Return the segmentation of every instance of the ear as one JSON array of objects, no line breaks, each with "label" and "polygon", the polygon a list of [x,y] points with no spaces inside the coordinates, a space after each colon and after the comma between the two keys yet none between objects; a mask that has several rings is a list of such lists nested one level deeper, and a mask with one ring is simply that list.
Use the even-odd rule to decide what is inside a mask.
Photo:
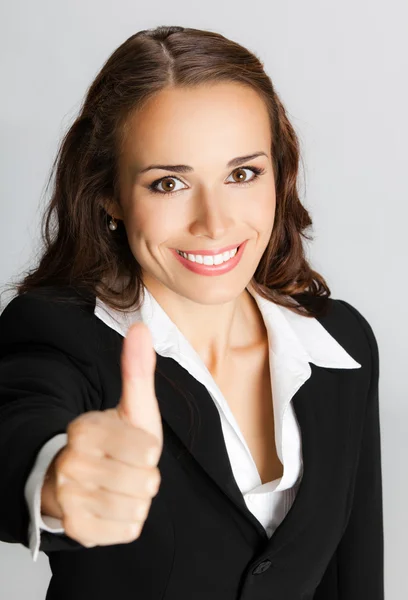
[{"label": "ear", "polygon": [[117,220],[123,220],[123,211],[121,207],[118,203],[114,201],[110,198],[105,198],[100,201],[101,205],[104,209],[110,216],[115,218]]}]

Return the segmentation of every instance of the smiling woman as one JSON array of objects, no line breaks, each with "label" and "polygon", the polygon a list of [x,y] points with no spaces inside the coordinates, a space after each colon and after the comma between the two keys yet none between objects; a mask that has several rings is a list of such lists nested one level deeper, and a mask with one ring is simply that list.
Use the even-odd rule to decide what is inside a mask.
[{"label": "smiling woman", "polygon": [[[276,200],[274,173],[271,154],[271,134],[268,112],[263,101],[255,91],[247,86],[230,82],[192,86],[172,85],[157,93],[138,110],[130,115],[121,142],[121,151],[118,161],[118,187],[119,201],[106,200],[106,209],[113,218],[122,222],[133,254],[141,268],[144,283],[177,322],[182,313],[184,332],[188,328],[198,352],[212,344],[219,358],[224,356],[228,343],[227,334],[232,317],[233,299],[243,300],[242,291],[251,279],[270,241],[274,224]],[[218,257],[215,266],[207,253],[217,255],[239,246],[236,256],[225,262],[223,257]],[[156,171],[165,171],[166,175],[158,180]],[[203,305],[202,316],[197,313],[197,304]],[[186,259],[175,251],[181,250],[187,254]],[[212,275],[210,288],[206,275]],[[186,308],[191,316],[186,323]]]},{"label": "smiling woman", "polygon": [[[159,27],[154,30],[140,31],[125,41],[106,62],[90,87],[80,113],[62,141],[55,164],[55,179],[52,197],[44,217],[43,233],[44,249],[40,264],[14,286],[21,293],[67,282],[98,296],[112,308],[125,311],[141,302],[147,275],[157,291],[171,290],[194,301],[199,298],[210,308],[237,296],[247,278],[261,296],[307,316],[324,312],[330,291],[324,277],[309,267],[300,238],[313,239],[306,231],[313,222],[298,198],[297,181],[300,155],[297,137],[276,91],[259,58],[237,43],[217,33],[182,27]],[[238,268],[212,279],[212,287],[201,295],[208,281],[176,259],[171,249],[181,250],[189,254],[203,254],[207,251],[222,252],[223,248],[240,244],[248,241]],[[305,296],[306,303],[298,304],[299,296]],[[320,301],[309,302],[311,296]]]},{"label": "smiling woman", "polygon": [[302,242],[312,222],[297,193],[299,142],[280,99],[258,56],[218,33],[174,26],[139,31],[114,51],[90,86],[78,117],[64,137],[55,164],[55,183],[44,221],[44,247],[39,265],[16,285],[18,294],[0,315],[0,467],[3,477],[0,511],[0,540],[26,545],[36,558],[41,549],[48,555],[53,574],[46,600],[147,598],[154,600],[259,600],[267,598],[298,600],[383,600],[382,490],[378,398],[379,359],[375,335],[365,318],[346,301],[332,299],[325,279],[308,264]]}]

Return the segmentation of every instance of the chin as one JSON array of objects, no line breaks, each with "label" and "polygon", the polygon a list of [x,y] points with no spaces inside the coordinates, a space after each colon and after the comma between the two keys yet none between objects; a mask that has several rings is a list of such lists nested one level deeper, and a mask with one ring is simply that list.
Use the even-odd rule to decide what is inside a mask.
[{"label": "chin", "polygon": [[241,286],[221,285],[208,285],[213,281],[209,282],[203,282],[203,286],[197,286],[197,289],[192,290],[190,285],[186,290],[182,289],[182,286],[177,285],[172,288],[174,292],[183,297],[187,298],[191,301],[203,305],[219,305],[229,303],[237,299],[245,289],[247,284],[241,284]]}]

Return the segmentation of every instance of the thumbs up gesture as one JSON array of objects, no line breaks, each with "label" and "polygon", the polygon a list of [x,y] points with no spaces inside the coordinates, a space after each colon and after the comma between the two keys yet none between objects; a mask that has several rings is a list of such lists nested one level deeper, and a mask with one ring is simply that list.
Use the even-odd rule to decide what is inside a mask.
[{"label": "thumbs up gesture", "polygon": [[127,543],[139,537],[150,509],[152,498],[157,494],[161,480],[157,465],[162,452],[163,436],[161,417],[154,387],[155,355],[150,331],[146,325],[140,322],[131,326],[124,341],[121,359],[122,393],[117,408],[101,411],[91,411],[81,415],[68,424],[67,430],[68,438],[67,444],[55,459],[54,471],[55,483],[55,498],[61,510],[63,526],[67,535],[87,546]]},{"label": "thumbs up gesture", "polygon": [[[160,455],[162,447],[163,437],[160,413],[154,387],[155,362],[156,358],[149,329],[142,323],[137,323],[130,328],[127,336],[124,340],[124,345],[121,360],[122,384],[122,395],[117,410],[119,417],[134,427],[150,434],[159,441]],[[158,462],[157,449],[153,449],[152,454],[154,465]]]}]

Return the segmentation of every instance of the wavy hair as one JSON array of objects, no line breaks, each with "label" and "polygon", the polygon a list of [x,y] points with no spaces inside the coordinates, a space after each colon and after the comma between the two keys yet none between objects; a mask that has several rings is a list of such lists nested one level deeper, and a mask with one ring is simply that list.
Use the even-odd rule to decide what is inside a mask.
[{"label": "wavy hair", "polygon": [[251,281],[256,291],[263,297],[306,316],[316,316],[325,311],[330,290],[323,277],[311,268],[305,256],[302,239],[314,239],[304,231],[313,224],[308,212],[300,202],[297,187],[300,152],[298,139],[269,76],[265,72],[261,60],[246,48],[218,33],[179,26],[160,26],[153,29],[138,31],[117,48],[104,64],[88,90],[78,115],[61,141],[46,188],[55,174],[51,197],[43,216],[41,231],[42,247],[38,265],[11,287],[19,294],[29,291],[52,294],[57,300],[55,289],[67,285],[100,299],[118,311],[139,305],[143,295],[141,269],[130,249],[123,222],[119,220],[117,229],[113,232],[108,227],[110,216],[105,207],[119,201],[117,162],[129,117],[141,109],[148,100],[170,86],[194,87],[204,83],[233,82],[248,86],[257,92],[267,106],[272,136],[271,152],[276,188],[276,210],[272,235]]}]

